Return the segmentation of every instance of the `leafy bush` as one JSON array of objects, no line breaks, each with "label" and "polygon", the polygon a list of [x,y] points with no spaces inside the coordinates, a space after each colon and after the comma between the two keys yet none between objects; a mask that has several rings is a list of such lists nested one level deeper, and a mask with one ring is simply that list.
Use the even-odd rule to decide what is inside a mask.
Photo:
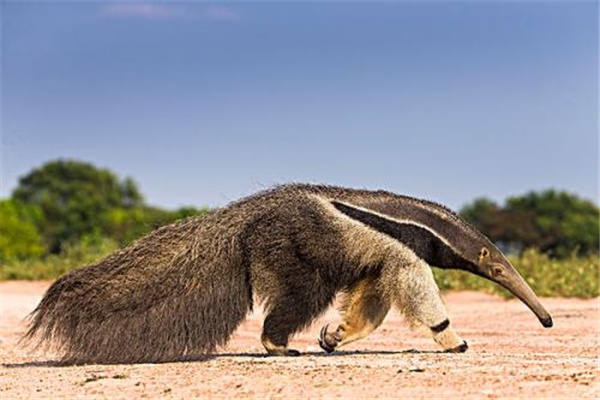
[{"label": "leafy bush", "polygon": [[37,226],[43,218],[41,210],[37,207],[23,204],[11,199],[0,200],[0,262],[4,262],[21,260],[29,258],[35,258],[41,256],[45,251],[41,236],[38,231]]},{"label": "leafy bush", "polygon": [[113,251],[118,247],[115,241],[105,238],[93,236],[84,237],[79,243],[65,245],[63,250],[58,254],[52,254],[40,259],[29,259],[21,261],[8,262],[0,266],[0,280],[18,279],[31,280],[53,280],[72,270],[83,267],[99,260]]},{"label": "leafy bush", "polygon": [[[520,257],[509,257],[512,264],[518,270],[538,296],[580,297],[585,298],[596,297],[600,295],[600,260],[597,255],[578,256],[573,252],[569,258],[555,259],[534,249],[526,250]],[[504,297],[513,297],[510,293],[496,284],[467,272],[454,270],[443,270],[434,268],[434,275],[441,290],[482,290],[486,292],[498,294]]]}]

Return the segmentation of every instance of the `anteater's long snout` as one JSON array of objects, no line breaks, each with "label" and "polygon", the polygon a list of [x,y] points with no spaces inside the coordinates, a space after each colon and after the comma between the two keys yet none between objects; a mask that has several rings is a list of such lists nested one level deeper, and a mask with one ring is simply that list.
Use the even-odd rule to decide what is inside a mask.
[{"label": "anteater's long snout", "polygon": [[537,317],[544,327],[549,328],[553,326],[553,321],[550,314],[541,303],[535,293],[514,267],[505,268],[505,272],[502,277],[495,278],[494,280],[509,291],[529,307]]}]

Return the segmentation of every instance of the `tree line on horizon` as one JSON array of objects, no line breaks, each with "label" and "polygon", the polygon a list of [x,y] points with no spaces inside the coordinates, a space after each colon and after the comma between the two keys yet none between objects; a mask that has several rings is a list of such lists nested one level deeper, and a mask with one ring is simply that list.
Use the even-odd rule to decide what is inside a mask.
[{"label": "tree line on horizon", "polygon": [[122,247],[144,234],[161,226],[192,215],[201,215],[208,212],[208,208],[185,207],[174,210],[169,210],[147,204],[135,181],[129,177],[121,179],[112,171],[85,162],[59,159],[45,163],[22,177],[10,198],[0,200],[0,262],[10,262],[59,254],[69,248],[82,244],[88,247],[102,247],[109,241],[109,248]]},{"label": "tree line on horizon", "polygon": [[[0,264],[47,257],[59,254],[74,246],[99,247],[109,241],[112,248],[122,247],[144,234],[158,227],[192,215],[201,215],[209,212],[208,208],[187,207],[171,210],[148,205],[134,180],[128,177],[121,180],[114,172],[85,162],[59,159],[46,163],[23,176],[9,198],[0,200]],[[600,212],[596,204],[571,193],[552,189],[508,198],[503,205],[486,198],[478,198],[461,208],[460,215],[484,233],[504,251],[518,255],[529,249],[537,249],[550,257],[558,258],[599,253]]]}]

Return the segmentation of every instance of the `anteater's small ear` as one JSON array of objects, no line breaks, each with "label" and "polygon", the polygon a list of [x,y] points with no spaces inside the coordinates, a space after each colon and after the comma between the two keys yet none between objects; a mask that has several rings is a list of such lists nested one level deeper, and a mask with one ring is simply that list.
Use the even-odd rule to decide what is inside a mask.
[{"label": "anteater's small ear", "polygon": [[490,252],[488,248],[486,247],[484,247],[480,250],[479,255],[479,261],[480,263],[484,261],[490,256]]}]

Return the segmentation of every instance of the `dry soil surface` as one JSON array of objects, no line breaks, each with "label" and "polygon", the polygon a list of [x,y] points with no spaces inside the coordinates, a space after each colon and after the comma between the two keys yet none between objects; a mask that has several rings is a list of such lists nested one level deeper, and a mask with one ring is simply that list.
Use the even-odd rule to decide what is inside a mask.
[{"label": "dry soil surface", "polygon": [[62,399],[73,398],[99,399],[174,398],[429,398],[598,398],[600,385],[599,360],[599,299],[588,300],[549,298],[542,300],[554,316],[555,328],[544,329],[522,303],[473,292],[446,293],[445,297],[454,327],[471,345],[465,354],[442,354],[424,333],[409,331],[399,314],[392,312],[381,327],[369,337],[350,346],[344,351],[325,356],[316,345],[316,337],[321,324],[338,321],[338,314],[332,309],[309,329],[295,338],[290,346],[305,352],[299,357],[265,357],[259,341],[262,315],[257,311],[240,327],[227,348],[207,360],[158,364],[62,366],[56,363],[56,355],[23,349],[15,343],[24,329],[22,318],[34,308],[48,284],[41,282],[0,282],[1,301],[0,348],[2,360],[0,398]]}]

